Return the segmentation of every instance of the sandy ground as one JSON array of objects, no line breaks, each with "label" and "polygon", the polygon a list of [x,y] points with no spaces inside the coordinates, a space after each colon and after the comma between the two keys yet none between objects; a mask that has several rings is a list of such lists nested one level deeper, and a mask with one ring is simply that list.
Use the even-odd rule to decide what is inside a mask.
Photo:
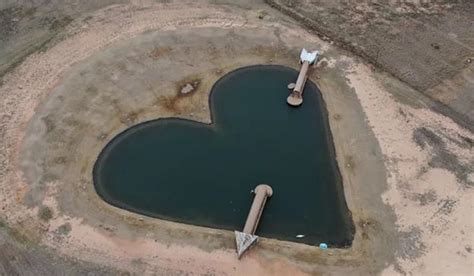
[{"label": "sandy ground", "polygon": [[[300,28],[290,19],[262,6],[266,15],[259,20],[260,11],[225,5],[218,6],[201,3],[191,5],[138,3],[111,6],[75,20],[66,29],[64,39],[42,52],[31,55],[4,78],[0,91],[1,140],[0,145],[0,217],[6,228],[24,238],[28,246],[45,248],[64,258],[134,273],[161,274],[268,275],[332,274],[341,275],[407,274],[418,275],[470,275],[473,271],[473,220],[472,203],[474,175],[473,134],[447,118],[428,109],[430,101],[407,86]],[[159,117],[175,116],[209,122],[207,101],[209,89],[216,80],[228,71],[245,65],[275,63],[297,68],[296,56],[302,46],[322,49],[324,59],[309,77],[320,86],[326,102],[347,202],[356,226],[356,235],[351,248],[322,251],[312,246],[265,239],[241,261],[236,260],[231,232],[178,224],[139,216],[107,205],[95,194],[91,180],[91,169],[98,152],[116,134],[133,124]],[[175,99],[176,84],[196,76],[202,80],[202,86],[191,98]]]},{"label": "sandy ground", "polygon": [[[453,123],[450,119],[422,108],[418,109],[398,104],[387,93],[383,93],[381,85],[371,78],[368,69],[361,66],[353,67],[354,72],[348,75],[349,82],[354,89],[363,106],[370,124],[379,142],[387,164],[389,189],[382,196],[385,202],[394,208],[397,218],[397,223],[400,232],[410,234],[401,240],[402,251],[397,265],[392,265],[383,272],[389,275],[399,270],[417,275],[467,275],[473,272],[472,254],[473,200],[472,179],[469,178],[472,173],[473,150],[471,145],[464,150],[446,137],[472,137],[472,134]],[[470,166],[468,178],[463,179],[447,169],[429,166],[434,157],[432,147],[451,147],[458,160]],[[444,137],[439,140],[439,144],[434,144],[430,141],[417,143],[412,137],[420,127],[425,127]]]}]

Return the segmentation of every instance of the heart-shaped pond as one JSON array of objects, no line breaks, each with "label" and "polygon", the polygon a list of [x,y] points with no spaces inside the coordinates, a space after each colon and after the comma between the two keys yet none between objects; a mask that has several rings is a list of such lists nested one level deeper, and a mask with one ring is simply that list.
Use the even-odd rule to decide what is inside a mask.
[{"label": "heart-shaped pond", "polygon": [[[339,246],[351,244],[352,236],[352,224],[343,194],[341,180],[335,158],[325,107],[318,89],[312,81],[307,82],[304,94],[304,104],[297,108],[287,106],[286,99],[289,92],[287,84],[296,80],[298,71],[282,66],[265,66],[261,65],[242,68],[229,73],[216,82],[210,94],[212,125],[175,118],[167,118],[150,121],[132,127],[115,137],[100,154],[94,168],[94,181],[97,192],[105,201],[115,206],[157,218],[196,225],[241,231],[253,199],[251,190],[261,182],[272,186],[274,193],[267,203],[256,235],[311,244],[324,242]],[[295,237],[304,234],[303,238]]]}]

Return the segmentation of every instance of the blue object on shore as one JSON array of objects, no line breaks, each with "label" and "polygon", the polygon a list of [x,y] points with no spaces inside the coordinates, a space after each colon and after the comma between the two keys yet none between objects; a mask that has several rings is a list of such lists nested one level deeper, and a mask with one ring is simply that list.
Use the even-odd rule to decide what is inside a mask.
[{"label": "blue object on shore", "polygon": [[327,249],[328,247],[329,246],[325,243],[320,243],[319,248],[322,249]]}]

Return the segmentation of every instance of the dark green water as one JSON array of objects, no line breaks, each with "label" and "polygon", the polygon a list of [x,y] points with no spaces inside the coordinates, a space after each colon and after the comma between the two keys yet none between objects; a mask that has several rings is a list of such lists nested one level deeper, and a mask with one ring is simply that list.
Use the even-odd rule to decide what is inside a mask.
[{"label": "dark green water", "polygon": [[[307,83],[304,94],[304,104],[298,108],[289,107],[285,102],[289,92],[287,84],[296,80],[298,72],[292,69],[280,66],[251,66],[234,71],[221,78],[214,86],[210,98],[213,124],[209,125],[193,121],[171,118],[154,120],[132,127],[115,137],[101,153],[94,167],[94,181],[97,192],[105,201],[113,205],[139,213],[164,219],[196,225],[233,230],[242,229],[253,198],[250,192],[257,184],[264,183],[271,185],[274,193],[266,205],[257,233],[261,236],[312,244],[323,242],[338,246],[349,245],[352,240],[352,223],[345,202],[327,121],[325,108],[318,89],[311,81]],[[295,237],[300,234],[306,235],[301,240]]]}]

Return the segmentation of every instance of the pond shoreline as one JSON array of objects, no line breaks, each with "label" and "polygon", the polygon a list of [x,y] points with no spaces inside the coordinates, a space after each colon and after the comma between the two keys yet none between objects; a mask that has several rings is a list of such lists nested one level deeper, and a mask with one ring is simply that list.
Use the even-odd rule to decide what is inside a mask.
[{"label": "pond shoreline", "polygon": [[[305,91],[307,99],[303,107],[294,108],[287,105],[283,100],[288,93],[285,84],[298,73],[293,69],[278,65],[253,65],[234,70],[219,78],[209,92],[211,124],[180,118],[160,118],[135,125],[114,137],[101,152],[94,166],[93,174],[95,189],[102,198],[111,205],[151,217],[200,226],[230,230],[239,229],[247,212],[251,198],[247,193],[255,184],[244,175],[251,169],[256,182],[270,183],[277,194],[264,213],[262,225],[257,235],[313,245],[325,242],[334,247],[347,247],[351,244],[354,227],[344,199],[340,174],[335,159],[335,153],[329,127],[325,105],[318,89],[312,82],[308,82]],[[218,138],[226,135],[227,128],[238,129],[238,123],[243,125],[238,140],[233,142],[230,137],[211,141],[210,150],[219,144],[219,150],[215,153],[211,150],[201,153],[199,149],[191,149],[188,144],[197,144],[204,148],[207,141],[199,136],[189,137],[195,130]],[[224,160],[244,159],[237,163],[213,163],[214,155],[231,154],[218,158]],[[173,152],[163,147],[157,142],[180,141]],[[289,203],[295,212],[282,211],[279,205]],[[310,158],[306,152],[298,150],[298,144],[318,156]],[[236,152],[222,153],[223,149],[236,147],[244,147]],[[215,201],[221,202],[215,208],[204,206],[203,200],[209,203]],[[213,169],[208,173],[194,170],[196,166]],[[229,119],[222,120],[218,113],[231,113]],[[220,185],[228,186],[233,192],[220,191]],[[274,179],[268,177],[269,169],[279,176]],[[170,133],[180,133],[178,126],[189,130],[179,135]],[[271,75],[271,85],[261,83]],[[199,156],[200,160],[187,160],[188,156]],[[243,156],[240,152],[246,152],[247,147],[256,147]],[[293,139],[299,140],[297,145],[288,144]],[[154,147],[149,146],[144,151],[141,145],[150,145],[154,143]],[[308,126],[292,129],[294,124]],[[224,179],[214,177],[216,170]],[[213,189],[206,188],[206,183],[212,183]],[[295,233],[304,234],[304,238],[297,238]],[[229,212],[215,212],[214,209],[223,209]],[[305,175],[309,173],[310,177],[299,177],[300,172]],[[190,176],[183,178],[179,176],[185,172]],[[291,154],[278,154],[290,150]],[[305,197],[309,193],[313,195],[311,199]],[[264,138],[258,138],[259,133],[264,134]],[[184,156],[179,159],[170,155]],[[186,164],[193,164],[189,170]],[[282,164],[276,160],[286,160]],[[207,209],[203,214],[199,209]],[[329,215],[319,214],[329,211]],[[182,173],[174,174],[175,169]],[[172,161],[177,165],[168,165]],[[280,173],[287,170],[287,175]],[[324,196],[321,191],[329,193]],[[232,145],[236,142],[243,145]],[[151,170],[154,176],[150,179]],[[289,146],[295,148],[285,150]],[[282,76],[285,80],[278,80]]]}]

